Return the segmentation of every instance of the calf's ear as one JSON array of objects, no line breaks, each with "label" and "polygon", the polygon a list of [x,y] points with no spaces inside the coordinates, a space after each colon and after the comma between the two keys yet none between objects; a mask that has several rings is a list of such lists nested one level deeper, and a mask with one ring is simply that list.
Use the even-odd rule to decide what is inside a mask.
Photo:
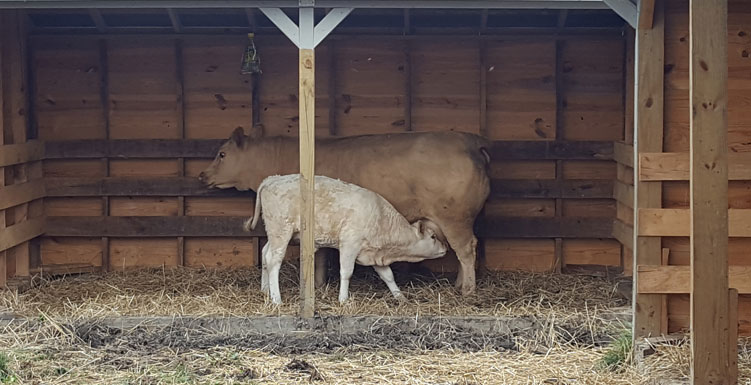
[{"label": "calf's ear", "polygon": [[243,144],[245,139],[244,132],[242,127],[237,127],[232,133],[230,139],[231,141],[237,145],[237,146],[242,147]]}]

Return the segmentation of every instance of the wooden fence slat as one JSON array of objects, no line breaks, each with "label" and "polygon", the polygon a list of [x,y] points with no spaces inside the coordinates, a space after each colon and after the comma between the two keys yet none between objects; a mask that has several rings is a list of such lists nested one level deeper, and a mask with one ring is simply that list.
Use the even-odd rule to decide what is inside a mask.
[{"label": "wooden fence slat", "polygon": [[613,198],[618,202],[632,209],[634,205],[634,185],[629,185],[619,181],[615,181],[613,188]]},{"label": "wooden fence slat", "polygon": [[43,234],[44,220],[41,218],[36,218],[34,219],[30,219],[14,225],[4,228],[0,233],[0,251],[4,251],[9,249]]},{"label": "wooden fence slat", "polygon": [[[93,237],[107,236],[112,237],[175,237],[180,236],[237,237],[266,236],[262,226],[249,233],[242,230],[242,224],[248,217],[206,216],[133,217],[121,217],[48,217],[44,234],[50,236]],[[529,217],[504,217],[487,219],[478,225],[479,235],[488,238],[612,238],[612,219],[608,218],[571,217],[551,218]]]},{"label": "wooden fence slat", "polygon": [[[45,159],[98,158],[168,158],[205,159],[214,157],[218,149],[227,139],[143,139],[93,140],[57,141],[45,142]],[[491,158],[495,160],[512,160],[516,159],[541,160],[589,160],[596,159],[609,160],[613,158],[613,143],[602,141],[578,141],[564,142],[542,141],[495,141],[489,150]],[[320,139],[319,143],[327,139]]]},{"label": "wooden fence slat", "polygon": [[[655,181],[689,181],[689,153],[680,153],[646,153],[640,154],[640,173],[642,180]],[[728,153],[728,180],[751,180],[751,153]]]},{"label": "wooden fence slat", "polygon": [[45,196],[45,187],[43,179],[37,179],[32,181],[3,187],[0,187],[0,209],[4,209],[33,201],[34,200],[42,198]]},{"label": "wooden fence slat", "polygon": [[498,218],[485,218],[480,220],[476,230],[477,236],[485,238],[612,238],[613,218],[581,217],[500,217]]},{"label": "wooden fence slat", "polygon": [[629,249],[633,249],[633,227],[627,224],[620,220],[616,219],[613,224],[613,237],[621,243],[625,247]]},{"label": "wooden fence slat", "polygon": [[615,142],[613,152],[613,159],[617,162],[624,165],[634,168],[633,162],[634,158],[634,149],[632,144],[628,144],[621,142]]},{"label": "wooden fence slat", "polygon": [[[690,291],[690,285],[691,279],[690,266],[685,265],[677,266],[673,265],[669,266],[651,265],[639,265],[637,268],[640,275],[640,279],[637,286],[638,293],[643,294],[688,294]],[[729,286],[738,290],[738,294],[751,294],[751,266],[729,266]]]},{"label": "wooden fence slat", "polygon": [[0,146],[0,167],[1,167],[41,160],[43,157],[45,152],[43,143],[35,140],[19,144],[11,144]]},{"label": "wooden fence slat", "polygon": [[493,179],[491,182],[491,199],[508,198],[534,198],[591,199],[605,199],[612,198],[613,194],[613,181],[607,180],[515,180]]},{"label": "wooden fence slat", "polygon": [[[239,191],[235,189],[217,189],[204,187],[195,177],[165,177],[155,178],[109,177],[107,178],[45,178],[46,190],[46,197],[111,196],[182,196],[215,197],[252,197],[256,194],[251,191]],[[552,198],[575,199],[607,199],[613,197],[613,182],[609,180],[515,180],[491,179],[492,198]]]},{"label": "wooden fence slat", "polygon": [[[638,227],[639,235],[646,236],[689,236],[690,232],[690,209],[639,209],[639,223]],[[751,209],[729,209],[728,213],[729,237],[751,237]]]}]

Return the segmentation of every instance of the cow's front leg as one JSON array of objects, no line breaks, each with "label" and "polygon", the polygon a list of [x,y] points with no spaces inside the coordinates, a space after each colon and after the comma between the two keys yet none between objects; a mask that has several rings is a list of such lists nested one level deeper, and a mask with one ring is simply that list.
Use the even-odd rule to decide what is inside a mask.
[{"label": "cow's front leg", "polygon": [[261,264],[262,264],[261,291],[266,294],[269,294],[269,281],[268,276],[269,246],[267,242],[262,249],[262,253]]},{"label": "cow's front leg", "polygon": [[386,284],[394,297],[395,298],[400,301],[406,301],[406,299],[396,284],[395,281],[392,270],[391,270],[390,266],[373,266],[373,267],[380,277]]}]

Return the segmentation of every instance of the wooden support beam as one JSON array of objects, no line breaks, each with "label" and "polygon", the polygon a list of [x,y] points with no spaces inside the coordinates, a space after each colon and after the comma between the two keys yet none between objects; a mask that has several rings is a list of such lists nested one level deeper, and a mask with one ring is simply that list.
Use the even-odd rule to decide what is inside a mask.
[{"label": "wooden support beam", "polygon": [[[654,27],[650,29],[637,28],[635,46],[635,60],[634,119],[635,123],[634,160],[638,159],[637,153],[646,152],[655,152],[662,151],[663,142],[664,80],[664,2],[660,1],[656,10]],[[633,334],[634,338],[659,335],[662,306],[661,298],[657,295],[634,295],[634,311]],[[634,280],[636,285],[640,279],[636,266],[646,264],[659,266],[661,259],[661,238],[643,237],[635,230],[633,246]],[[634,195],[634,228],[638,230],[639,224],[638,208],[658,208],[662,206],[662,184],[658,182],[649,182],[639,179],[637,174],[635,178]]]},{"label": "wooden support beam", "polygon": [[[641,273],[641,278],[636,288],[639,293],[646,294],[689,294],[691,283],[691,272],[690,266],[684,265],[680,266],[670,265],[639,265],[637,270]],[[739,294],[751,294],[751,266],[730,266],[728,271],[729,281],[729,287],[737,290]]]},{"label": "wooden support beam", "polygon": [[653,25],[654,14],[655,4],[656,0],[637,0],[638,20],[638,24],[639,28],[646,29],[651,29]]},{"label": "wooden support beam", "polygon": [[[102,116],[104,124],[104,132],[105,140],[109,140],[110,136],[110,109],[109,76],[108,43],[106,38],[99,40],[99,53],[98,53],[100,72],[99,86],[100,96],[100,102],[102,106]],[[110,241],[108,237],[101,237],[101,244],[102,255],[101,262],[101,270],[105,272],[109,271],[110,265]],[[102,215],[106,216],[110,216],[110,198],[105,193],[102,198],[103,210]],[[110,173],[110,161],[108,157],[102,157],[101,160],[105,177],[109,177]]]},{"label": "wooden support beam", "polygon": [[328,60],[328,92],[329,112],[328,117],[329,131],[329,135],[334,136],[338,136],[337,116],[338,110],[337,103],[338,87],[337,83],[338,77],[338,69],[337,42],[332,40],[328,44],[328,53],[329,51]]},{"label": "wooden support beam", "polygon": [[630,0],[603,0],[612,10],[620,16],[633,28],[637,28],[637,6]]},{"label": "wooden support beam", "polygon": [[[181,140],[184,139],[186,134],[185,127],[185,102],[184,79],[183,46],[183,40],[177,38],[175,41],[175,92],[177,97],[176,104],[176,119]],[[177,238],[178,266],[185,266],[185,238],[181,236]],[[178,216],[185,216],[185,196],[177,196],[178,212]],[[185,158],[178,158],[178,174],[181,178],[185,176]]]},{"label": "wooden support beam", "polygon": [[171,22],[173,29],[175,33],[182,33],[183,29],[182,23],[181,22],[179,16],[174,9],[168,8],[166,10]]},{"label": "wooden support beam", "polygon": [[727,0],[690,0],[689,38],[690,42],[690,91],[691,111],[690,115],[691,201],[691,337],[692,363],[691,378],[693,384],[730,384],[731,377],[728,353],[728,317],[729,313],[728,292],[728,146],[727,142],[728,64]]},{"label": "wooden support beam", "polygon": [[301,304],[300,315],[305,318],[312,318],[315,310],[315,259],[314,229],[315,223],[315,79],[314,27],[313,8],[299,8],[300,19],[299,66],[299,151],[301,203],[300,207],[301,243],[300,270],[300,290]]},{"label": "wooden support beam", "polygon": [[[639,172],[642,180],[657,181],[686,181],[690,179],[690,158],[689,153],[682,153],[640,153]],[[735,152],[727,154],[728,162],[728,180],[751,180],[751,153],[736,153]]]},{"label": "wooden support beam", "polygon": [[479,41],[479,59],[480,63],[479,70],[480,77],[479,82],[480,105],[479,114],[479,133],[481,136],[488,137],[487,122],[488,124],[487,111],[487,75],[488,71],[487,60],[487,41]]},{"label": "wooden support beam", "polygon": [[97,29],[100,33],[105,33],[108,31],[108,27],[99,9],[89,9],[89,14],[93,21]]},{"label": "wooden support beam", "polygon": [[728,305],[729,309],[728,320],[728,346],[729,368],[729,379],[728,384],[738,384],[738,345],[739,319],[738,315],[739,311],[738,304],[738,299],[739,291],[731,287],[728,291]]}]

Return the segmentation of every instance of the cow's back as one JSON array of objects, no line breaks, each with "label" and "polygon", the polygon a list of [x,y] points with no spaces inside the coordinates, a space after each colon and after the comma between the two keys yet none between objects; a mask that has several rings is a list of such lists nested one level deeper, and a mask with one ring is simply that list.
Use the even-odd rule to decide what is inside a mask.
[{"label": "cow's back", "polygon": [[316,174],[340,179],[373,191],[381,195],[410,221],[424,217],[437,220],[444,219],[457,221],[473,219],[481,209],[489,193],[489,179],[487,173],[487,159],[482,151],[488,143],[478,136],[459,133],[407,133],[403,134],[357,136],[321,142],[317,148]]}]

